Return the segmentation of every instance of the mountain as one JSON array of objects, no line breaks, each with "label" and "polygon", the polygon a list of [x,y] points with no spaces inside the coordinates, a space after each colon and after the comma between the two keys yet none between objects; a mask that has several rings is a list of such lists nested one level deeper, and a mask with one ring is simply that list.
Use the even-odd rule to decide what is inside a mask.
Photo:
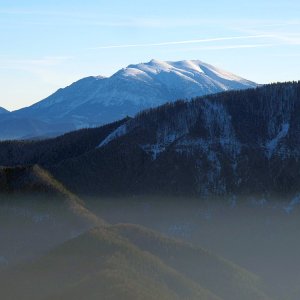
[{"label": "mountain", "polygon": [[[199,61],[164,62],[156,60],[145,63],[130,66],[117,72],[108,79],[100,76],[84,78],[63,89],[59,90],[47,98],[29,107],[11,113],[6,122],[14,122],[16,126],[2,124],[2,128],[7,127],[0,134],[0,139],[15,139],[19,138],[58,134],[80,128],[105,124],[129,116],[133,116],[138,112],[146,108],[158,106],[165,103],[179,99],[189,99],[193,97],[235,89],[244,89],[256,87],[257,84]],[[23,121],[17,119],[30,120],[32,128],[28,125],[22,126]]]},{"label": "mountain", "polygon": [[65,123],[57,124],[56,123],[50,124],[41,120],[25,117],[17,116],[12,113],[5,113],[0,116],[0,125],[1,129],[0,134],[0,140],[26,139],[36,138],[43,137],[47,137],[56,136],[62,133],[61,131],[63,127],[67,131],[74,130],[74,127],[69,124]]},{"label": "mountain", "polygon": [[35,164],[34,166],[14,167],[0,167],[0,227],[1,229],[0,240],[1,247],[0,252],[0,268],[8,266],[37,257],[54,247],[71,238],[78,235],[92,227],[106,224],[103,220],[97,217],[85,207],[85,203],[78,197],[69,191],[45,170]]},{"label": "mountain", "polygon": [[95,128],[83,129],[73,132],[71,132],[55,138],[32,141],[34,140],[22,141],[6,141],[0,142],[0,166],[7,166],[32,165],[36,164],[43,165],[51,165],[56,164],[67,159],[71,159],[94,150],[99,145],[99,141],[104,139],[118,128],[129,120],[129,118],[124,119],[101,127]]},{"label": "mountain", "polygon": [[[293,197],[299,193],[299,155],[300,125],[298,115],[300,111],[300,83],[287,83],[262,87],[255,90],[237,91],[205,97],[189,102],[179,102],[162,106],[142,113],[119,128],[99,144],[99,148],[93,154],[78,157],[76,161],[66,161],[49,169],[61,180],[68,181],[67,186],[79,192],[92,192],[106,194],[113,192],[124,194],[166,194],[202,196],[211,195],[254,194],[271,196],[280,194]],[[79,189],[81,177],[90,178],[86,189]],[[76,163],[80,168],[80,174],[77,170]]]},{"label": "mountain", "polygon": [[0,167],[0,195],[8,198],[10,194],[24,196],[28,195],[40,197],[40,194],[58,199],[63,199],[68,208],[76,215],[88,222],[93,226],[106,224],[84,207],[84,203],[74,194],[69,191],[47,171],[37,165],[33,166],[21,167]]},{"label": "mountain", "polygon": [[100,294],[102,299],[176,299],[233,300],[246,299],[271,300],[266,294],[264,285],[260,278],[240,267],[199,247],[167,237],[154,231],[140,226],[129,224],[110,225],[85,207],[85,203],[67,189],[44,169],[36,165],[32,166],[4,167],[0,168],[0,227],[4,230],[0,236],[0,297],[6,299],[98,299]]},{"label": "mountain", "polygon": [[6,114],[10,112],[9,111],[1,107],[0,108],[0,115],[2,114]]},{"label": "mountain", "polygon": [[[284,195],[292,198],[290,210],[299,202],[297,196],[299,192],[300,124],[298,116],[300,112],[300,82],[291,83],[273,84],[245,91],[231,91],[219,94],[206,96],[190,101],[181,101],[164,105],[154,109],[147,110],[121,124],[117,129],[105,131],[107,135],[98,140],[98,146],[94,138],[93,146],[75,155],[70,152],[70,158],[55,159],[57,151],[63,151],[65,146],[59,144],[64,138],[42,142],[4,142],[0,144],[0,165],[39,163],[45,167],[70,189],[81,194],[93,194],[102,195],[117,194],[122,195],[149,194],[202,196],[213,195],[233,195],[237,194],[252,195]],[[45,161],[40,151],[45,143],[49,148],[55,146],[57,150],[47,152]],[[82,144],[78,139],[78,148]]]},{"label": "mountain", "polygon": [[0,273],[0,295],[6,299],[69,299],[134,299],[170,299],[237,300],[241,299],[248,300],[256,299],[261,300],[271,299],[263,292],[263,287],[259,278],[235,265],[209,253],[201,248],[165,237],[148,229],[133,225],[124,225],[98,227],[64,243],[40,258],[28,263]]}]

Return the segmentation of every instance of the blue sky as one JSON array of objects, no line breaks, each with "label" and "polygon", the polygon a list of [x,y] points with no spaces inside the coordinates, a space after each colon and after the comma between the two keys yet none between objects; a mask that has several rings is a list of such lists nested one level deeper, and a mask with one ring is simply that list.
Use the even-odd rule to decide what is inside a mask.
[{"label": "blue sky", "polygon": [[133,63],[146,62],[153,58],[163,60],[198,59],[260,83],[279,81],[300,80],[300,1],[267,1],[262,0],[240,1],[158,0],[125,0],[48,1],[24,0],[6,1],[0,0],[0,106],[12,110],[37,102],[56,90],[86,76],[95,75],[109,76],[119,69]]}]

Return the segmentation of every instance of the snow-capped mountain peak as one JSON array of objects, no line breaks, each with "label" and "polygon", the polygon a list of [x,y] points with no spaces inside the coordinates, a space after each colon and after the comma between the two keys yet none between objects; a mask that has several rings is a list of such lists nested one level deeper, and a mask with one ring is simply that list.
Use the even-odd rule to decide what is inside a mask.
[{"label": "snow-capped mountain peak", "polygon": [[200,61],[186,61],[188,60],[175,62],[165,61],[160,61],[154,59],[147,63],[143,63],[135,65],[130,65],[126,68],[142,70],[144,72],[156,75],[163,72],[175,72],[184,74],[189,73],[191,74],[196,72],[200,73],[204,73],[200,66]]},{"label": "snow-capped mountain peak", "polygon": [[[182,91],[182,86],[191,85],[187,92],[187,98],[217,92],[234,89],[242,89],[256,86],[256,84],[252,82],[226,71],[205,63],[199,60],[186,60],[174,62],[170,61],[160,61],[154,59],[147,63],[132,64],[113,75],[112,77],[117,78],[125,77],[144,82],[151,82],[163,84],[165,88],[173,90],[173,89],[179,87]],[[168,101],[173,100],[177,97],[173,96],[174,99],[169,99]],[[182,98],[182,94],[177,95]]]},{"label": "snow-capped mountain peak", "polygon": [[199,60],[186,60],[173,62],[171,61],[161,61],[154,59],[147,63],[142,63],[134,65],[130,65],[126,68],[122,70],[126,73],[129,70],[136,70],[144,72],[150,74],[158,74],[164,72],[174,72],[183,74],[187,75],[200,74],[204,74],[209,77],[212,73],[216,76],[226,80],[243,82],[244,81],[250,83],[250,82],[242,78],[231,73],[215,67],[211,65],[205,63]]},{"label": "snow-capped mountain peak", "polygon": [[167,102],[183,99],[188,99],[199,96],[235,89],[255,88],[257,84],[217,68],[198,60],[186,60],[174,62],[154,59],[146,63],[132,64],[118,71],[110,77],[94,76],[84,78],[63,89],[59,90],[45,99],[31,106],[12,113],[12,117],[18,117],[34,119],[48,123],[51,127],[53,123],[63,131],[70,126],[74,129],[99,125],[121,119],[127,116],[133,116],[138,112],[144,109],[161,105]]}]

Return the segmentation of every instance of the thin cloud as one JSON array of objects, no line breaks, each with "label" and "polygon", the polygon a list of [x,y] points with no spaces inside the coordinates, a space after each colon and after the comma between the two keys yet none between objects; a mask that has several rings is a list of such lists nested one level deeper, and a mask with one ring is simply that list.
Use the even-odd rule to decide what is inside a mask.
[{"label": "thin cloud", "polygon": [[210,46],[203,46],[190,48],[174,49],[174,51],[180,52],[185,51],[183,52],[192,51],[205,51],[210,50],[208,51],[221,50],[227,50],[242,49],[257,48],[261,48],[274,47],[279,45],[277,44],[239,44],[235,45],[230,45]]},{"label": "thin cloud", "polygon": [[218,50],[235,49],[252,48],[260,48],[278,46],[275,44],[241,44],[237,45],[229,45],[215,46],[199,47],[192,49],[191,48],[187,50]]},{"label": "thin cloud", "polygon": [[300,45],[300,35],[296,35],[290,34],[292,35],[284,34],[286,35],[282,34],[276,34],[278,35],[273,36],[277,39],[283,42],[288,45]]},{"label": "thin cloud", "polygon": [[7,58],[1,59],[0,57],[0,61],[1,69],[12,69],[27,70],[29,71],[44,68],[49,68],[57,66],[69,60],[75,58],[71,56],[47,56],[47,57],[32,59],[11,59]]},{"label": "thin cloud", "polygon": [[284,27],[273,30],[270,25],[271,30],[267,30],[267,28],[251,29],[250,28],[246,29],[241,28],[239,31],[245,33],[243,34],[258,35],[270,35],[274,41],[280,42],[280,45],[293,45],[295,46],[300,45],[300,36],[298,28],[296,25],[300,25],[300,24],[295,21],[293,21],[294,26],[291,29],[290,27],[287,31]]},{"label": "thin cloud", "polygon": [[246,36],[242,36],[224,37],[217,38],[199,39],[190,40],[178,41],[173,41],[156,43],[134,44],[111,45],[102,46],[90,48],[88,49],[90,50],[106,49],[123,48],[127,48],[148,47],[165,46],[174,45],[191,44],[206,43],[224,41],[238,40],[251,39],[256,39],[269,38],[274,37],[271,35],[250,35]]}]

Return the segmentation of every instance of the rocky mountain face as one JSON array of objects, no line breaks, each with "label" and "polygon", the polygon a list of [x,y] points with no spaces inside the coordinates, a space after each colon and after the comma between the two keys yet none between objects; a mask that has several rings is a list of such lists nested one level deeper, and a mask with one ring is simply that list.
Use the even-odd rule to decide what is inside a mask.
[{"label": "rocky mountain face", "polygon": [[[98,140],[98,145],[78,155],[51,162],[51,159],[42,160],[37,151],[43,142],[4,143],[0,144],[0,164],[8,165],[7,152],[19,159],[10,162],[17,164],[38,162],[49,170],[72,190],[82,194],[131,194],[168,194],[198,196],[247,194],[252,195],[257,194],[267,196],[284,194],[293,197],[290,208],[298,201],[296,196],[299,191],[300,124],[298,116],[300,112],[300,82],[269,85],[246,91],[233,91],[215,95],[206,96],[190,101],[181,101],[168,104],[142,112],[132,119],[127,120]],[[50,144],[56,142],[49,140]]]},{"label": "rocky mountain face", "polygon": [[[100,151],[107,152],[112,147],[115,156],[117,149],[123,161],[135,161],[138,165],[135,176],[131,178],[131,184],[127,184],[134,192],[137,188],[141,192],[147,190],[169,193],[193,194],[198,195],[238,193],[297,193],[299,185],[299,135],[300,87],[299,83],[288,83],[267,86],[252,90],[225,93],[213,96],[204,97],[190,102],[179,102],[162,106],[157,109],[145,111],[118,129],[99,145]],[[134,148],[135,155],[126,154],[124,149]]]},{"label": "rocky mountain face", "polygon": [[47,98],[29,107],[14,112],[1,121],[1,127],[5,129],[0,132],[0,139],[10,139],[27,138],[48,135],[55,135],[77,129],[109,123],[123,118],[127,116],[132,116],[144,109],[158,106],[167,102],[184,99],[235,89],[244,89],[256,87],[257,84],[199,61],[162,62],[162,61],[153,60],[149,62],[136,65],[131,65],[117,72],[108,79],[100,76],[84,78],[63,89],[59,90]]}]

